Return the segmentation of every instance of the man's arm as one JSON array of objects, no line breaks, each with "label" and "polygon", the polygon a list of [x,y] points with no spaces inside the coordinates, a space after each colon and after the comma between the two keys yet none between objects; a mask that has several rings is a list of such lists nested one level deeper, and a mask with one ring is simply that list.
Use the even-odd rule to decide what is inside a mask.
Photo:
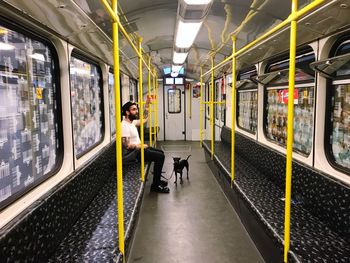
[{"label": "man's arm", "polygon": [[[131,144],[129,138],[130,137],[122,137],[122,145],[125,149],[130,150],[137,149],[141,149],[141,144]],[[144,144],[144,147],[145,149],[149,147],[148,146],[147,144]]]},{"label": "man's arm", "polygon": [[[147,98],[145,106],[143,113],[143,124],[147,122],[148,121],[149,111],[150,100],[151,99]],[[141,125],[141,122],[139,122],[134,125],[139,126]]]}]

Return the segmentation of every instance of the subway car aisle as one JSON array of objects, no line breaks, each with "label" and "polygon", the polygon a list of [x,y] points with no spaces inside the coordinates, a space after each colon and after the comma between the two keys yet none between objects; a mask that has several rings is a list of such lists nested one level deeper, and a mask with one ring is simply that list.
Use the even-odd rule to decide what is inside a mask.
[{"label": "subway car aisle", "polygon": [[211,172],[205,161],[204,153],[198,142],[184,142],[163,142],[161,146],[165,152],[166,157],[163,171],[166,171],[165,176],[169,178],[173,169],[173,157],[187,158],[190,153],[189,163],[190,167],[189,180],[186,179],[186,173],[184,168],[183,184],[174,184],[174,174],[169,181],[170,194],[157,194],[149,191],[152,177],[152,173],[149,174],[149,179],[147,183],[138,223],[130,253],[126,262],[160,263],[185,262],[218,262],[222,263],[227,262],[263,262],[262,258],[221,189]]}]

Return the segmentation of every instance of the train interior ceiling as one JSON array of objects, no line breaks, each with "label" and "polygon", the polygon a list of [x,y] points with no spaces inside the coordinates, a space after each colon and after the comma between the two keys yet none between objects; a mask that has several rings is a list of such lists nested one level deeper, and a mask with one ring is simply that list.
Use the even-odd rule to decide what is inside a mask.
[{"label": "train interior ceiling", "polygon": [[[134,101],[140,106],[150,100],[149,117],[143,128],[146,143],[163,150],[170,163],[172,154],[197,155],[194,160],[208,167],[264,261],[269,262],[350,262],[350,0],[300,1],[274,0],[120,0],[116,2],[119,21],[118,46],[119,65],[115,65],[113,42],[112,18],[105,5],[112,5],[111,0],[0,0],[0,258],[6,261],[55,262],[67,261],[122,262],[131,251],[142,202],[149,201],[145,191],[150,185],[140,179],[140,174],[152,177],[152,164],[145,162],[145,167],[137,161],[123,164],[125,240],[118,240],[116,192],[116,139],[120,138],[116,113],[126,101]],[[297,3],[297,10],[305,10],[316,1],[321,3],[297,18],[294,90],[293,145],[290,149],[292,173],[290,240],[286,236],[284,197],[289,184],[286,178],[288,103],[291,36],[292,2]],[[103,232],[96,234],[95,229],[109,229],[112,233]],[[113,87],[120,86],[120,100]],[[141,45],[142,62],[136,50]],[[68,246],[80,242],[76,249]],[[115,73],[121,74],[116,84]],[[286,24],[272,33],[282,23]],[[155,205],[147,202],[144,207]],[[222,262],[232,262],[226,258]],[[235,48],[237,56],[232,55]]]}]

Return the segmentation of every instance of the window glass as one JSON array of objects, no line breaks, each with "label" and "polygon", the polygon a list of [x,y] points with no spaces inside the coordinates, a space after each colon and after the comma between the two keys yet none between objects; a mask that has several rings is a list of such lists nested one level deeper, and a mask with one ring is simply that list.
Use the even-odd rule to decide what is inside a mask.
[{"label": "window glass", "polygon": [[[315,61],[315,56],[313,51],[309,51],[311,52],[301,54],[296,57],[296,67],[295,82],[313,82],[314,80],[315,72],[310,68],[310,64]],[[288,83],[289,69],[289,59],[285,59],[287,60],[280,61],[269,65],[267,72],[280,72],[269,82],[269,86],[274,85],[280,85],[284,83]]]},{"label": "window glass", "polygon": [[[314,87],[296,87],[294,95],[294,138],[293,149],[307,155],[311,152],[312,143],[313,127]],[[268,88],[267,92],[266,115],[265,130],[267,138],[277,142],[284,146],[286,145],[287,133],[288,89],[286,88]]]},{"label": "window glass", "polygon": [[350,83],[346,84],[338,85],[333,85],[332,108],[332,113],[333,119],[331,140],[332,146],[332,150],[335,161],[343,167],[350,168]]},{"label": "window glass", "polygon": [[175,78],[175,84],[179,85],[183,84],[183,78]]},{"label": "window glass", "polygon": [[120,72],[120,77],[121,81],[120,86],[121,84],[121,89],[122,105],[129,101],[130,95],[130,83],[129,76],[125,74],[121,73]]},{"label": "window glass", "polygon": [[180,113],[181,111],[181,90],[179,89],[168,89],[167,94],[168,92],[168,112],[171,113]]},{"label": "window glass", "polygon": [[115,136],[116,131],[115,114],[115,101],[114,82],[114,74],[110,72],[108,74],[108,78],[109,96],[109,102],[110,120],[110,131],[113,139]]},{"label": "window glass", "polygon": [[85,152],[89,150],[99,142],[102,138],[102,129],[103,124],[102,120],[103,116],[102,111],[102,90],[100,82],[101,78],[101,72],[98,66],[73,56],[72,57],[70,63],[70,72],[71,90],[72,106],[75,154],[78,158]]},{"label": "window glass", "polygon": [[[332,129],[330,133],[330,139],[331,151],[336,164],[345,168],[350,168],[350,63],[348,59],[341,63],[345,63],[335,71],[335,76],[341,76],[340,80],[334,79],[332,83],[331,110],[329,118]],[[350,54],[350,40],[348,39],[341,43],[335,52],[334,57],[341,56],[346,56]]]},{"label": "window glass", "polygon": [[58,135],[58,116],[59,112],[56,92],[57,88],[57,79],[58,69],[54,69],[57,64],[53,57],[53,50],[46,44],[22,34],[0,26],[0,206],[7,204],[10,200],[36,185],[49,175],[58,165],[59,140]]},{"label": "window glass", "polygon": [[[218,102],[220,101],[220,84],[221,84],[219,80],[215,81],[215,101]],[[219,118],[220,113],[221,115],[221,105],[217,104],[215,104],[215,119],[218,120]]]},{"label": "window glass", "polygon": [[238,93],[238,105],[237,109],[238,121],[238,126],[251,132],[254,133],[256,132],[257,124],[257,90],[239,90]]},{"label": "window glass", "polygon": [[237,77],[237,81],[236,87],[238,87],[237,98],[237,125],[241,128],[246,130],[254,134],[255,134],[257,127],[257,86],[256,82],[251,81],[257,76],[257,71],[255,66],[254,66],[247,69],[240,71]]},{"label": "window glass", "polygon": [[130,101],[133,101],[137,102],[138,100],[137,86],[137,82],[133,79],[130,78],[129,92],[130,96]]},{"label": "window glass", "polygon": [[171,84],[169,85],[174,84],[174,78],[166,78],[165,80],[165,84],[169,84],[167,85]]},{"label": "window glass", "polygon": [[225,118],[226,108],[225,104],[226,106],[226,93],[225,82],[225,78],[224,76],[221,80],[221,102],[225,102],[224,104],[220,104],[221,112],[221,122],[224,123],[225,123]]}]

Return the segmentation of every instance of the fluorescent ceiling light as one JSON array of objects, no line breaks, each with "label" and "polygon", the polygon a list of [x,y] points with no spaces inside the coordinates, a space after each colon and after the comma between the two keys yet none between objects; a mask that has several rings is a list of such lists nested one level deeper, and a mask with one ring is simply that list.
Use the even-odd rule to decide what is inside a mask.
[{"label": "fluorescent ceiling light", "polygon": [[208,4],[213,0],[184,0],[185,3],[189,5],[204,5]]},{"label": "fluorescent ceiling light", "polygon": [[191,47],[195,39],[202,24],[202,22],[192,23],[185,23],[180,20],[179,21],[179,22],[177,30],[176,41],[175,43],[178,48],[187,48]]},{"label": "fluorescent ceiling light", "polygon": [[29,56],[34,59],[45,62],[45,58],[43,54],[35,53],[31,55],[29,55]]},{"label": "fluorescent ceiling light", "polygon": [[171,72],[171,77],[175,77],[174,78],[178,76],[180,74],[177,72]]},{"label": "fluorescent ceiling light", "polygon": [[14,47],[16,46],[12,45],[2,42],[0,42],[0,50],[12,50],[16,48]]},{"label": "fluorescent ceiling light", "polygon": [[183,66],[182,65],[176,66],[177,65],[172,65],[172,72],[177,72],[178,74],[180,70]]},{"label": "fluorescent ceiling light", "polygon": [[189,53],[178,53],[174,51],[173,58],[173,63],[178,64],[183,64],[185,61],[188,54]]}]

